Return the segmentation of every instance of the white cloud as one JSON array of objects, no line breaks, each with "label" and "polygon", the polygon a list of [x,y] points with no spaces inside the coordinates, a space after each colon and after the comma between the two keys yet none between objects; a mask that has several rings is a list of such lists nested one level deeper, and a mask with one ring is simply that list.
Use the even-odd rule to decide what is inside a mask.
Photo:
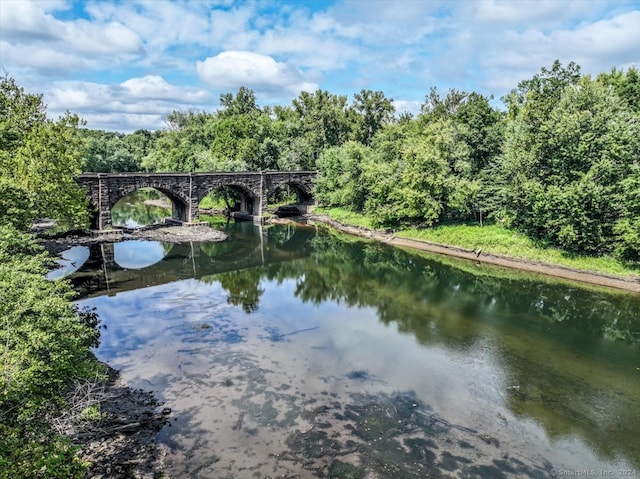
[{"label": "white cloud", "polygon": [[[337,94],[351,94],[360,89],[381,90],[396,101],[398,111],[416,111],[430,87],[467,89],[500,96],[558,58],[565,64],[575,60],[586,73],[596,74],[614,67],[640,66],[640,10],[635,3],[615,0],[526,0],[414,1],[332,1],[318,8],[317,2],[244,2],[229,0],[129,0],[125,2],[41,0],[0,0],[0,66],[33,91],[42,92],[57,111],[80,109],[81,116],[95,118],[102,124],[129,125],[152,118],[150,125],[162,125],[157,119],[174,109],[212,108],[211,98],[244,85],[255,90],[260,102],[285,104],[303,90],[325,89]],[[213,87],[211,93],[197,86],[199,81]]]},{"label": "white cloud", "polygon": [[536,29],[528,29],[521,32],[510,30],[489,40],[495,45],[488,49],[482,57],[481,63],[485,78],[483,83],[489,90],[502,94],[515,87],[520,80],[529,78],[544,66],[549,67],[556,58],[564,64],[574,61],[581,66],[584,73],[596,74],[608,70],[612,67],[630,66],[631,62],[640,67],[640,11],[634,11],[591,23],[583,23],[573,28],[560,29],[545,33]]},{"label": "white cloud", "polygon": [[162,128],[164,116],[175,110],[201,110],[212,105],[212,97],[209,92],[196,88],[169,84],[160,76],[146,76],[139,78],[133,78],[116,85],[112,85],[88,82],[56,82],[45,94],[51,116],[56,116],[68,109],[74,112],[87,121],[90,128],[124,131],[130,131],[141,128],[154,129]]},{"label": "white cloud", "polygon": [[49,73],[69,74],[73,70],[101,67],[107,61],[113,66],[136,58],[144,53],[142,42],[138,34],[117,22],[91,22],[86,20],[60,21],[46,11],[64,6],[57,2],[50,5],[46,2],[36,3],[25,1],[9,1],[0,3],[0,38],[2,42],[1,59],[3,66],[34,70],[42,69]]},{"label": "white cloud", "polygon": [[301,91],[314,91],[318,88],[317,84],[307,81],[301,71],[288,64],[277,62],[271,57],[250,52],[236,51],[226,51],[202,61],[197,61],[196,68],[198,75],[202,81],[218,89],[236,89],[241,86],[245,86],[254,90],[258,93],[270,93],[279,96],[290,97],[295,96]]},{"label": "white cloud", "polygon": [[80,58],[69,53],[53,49],[42,49],[35,45],[12,44],[6,41],[0,41],[0,63],[12,73],[14,69],[36,72],[40,75],[53,74],[63,74],[75,69],[96,67],[98,64],[94,61]]},{"label": "white cloud", "polygon": [[130,95],[138,99],[147,99],[173,101],[178,101],[189,104],[203,104],[209,102],[211,98],[210,94],[203,90],[175,86],[168,83],[161,77],[156,75],[149,75],[141,78],[135,78],[125,81],[121,85]]},{"label": "white cloud", "polygon": [[166,126],[165,119],[166,113],[160,113],[162,112],[143,114],[135,114],[120,112],[112,113],[85,113],[82,117],[86,122],[86,128],[110,131],[116,131],[124,133],[130,133],[140,129],[155,130],[159,130]]},{"label": "white cloud", "polygon": [[36,4],[31,2],[13,1],[0,3],[0,30],[2,38],[10,39],[18,43],[33,40],[47,40],[58,39],[59,35],[58,31],[62,24]]},{"label": "white cloud", "polygon": [[146,46],[152,50],[163,50],[172,45],[179,44],[201,43],[206,40],[208,32],[208,8],[210,4],[206,2],[197,2],[185,3],[161,1],[155,1],[141,2],[131,1],[119,3],[96,2],[87,6],[87,10],[95,20],[104,23],[116,22],[135,32],[143,38]]},{"label": "white cloud", "polygon": [[61,40],[65,46],[76,54],[109,56],[142,55],[144,51],[141,38],[138,34],[119,23],[113,22],[97,25],[92,22],[82,20],[71,24],[65,24],[64,32]]},{"label": "white cloud", "polygon": [[422,102],[420,101],[395,100],[392,102],[395,109],[395,114],[397,118],[404,113],[409,113],[416,117],[420,113]]},{"label": "white cloud", "polygon": [[523,0],[517,1],[491,0],[481,0],[471,3],[470,7],[474,14],[476,21],[492,25],[500,24],[509,26],[525,24],[534,24],[540,27],[556,24],[580,12],[584,15],[598,2],[573,1],[541,0]]}]

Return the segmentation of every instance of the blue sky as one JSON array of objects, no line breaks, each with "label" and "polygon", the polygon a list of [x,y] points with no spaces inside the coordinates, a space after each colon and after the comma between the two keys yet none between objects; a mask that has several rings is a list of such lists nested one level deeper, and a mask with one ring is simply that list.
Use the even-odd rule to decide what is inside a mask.
[{"label": "blue sky", "polygon": [[29,91],[42,93],[53,117],[69,109],[87,121],[87,127],[128,132],[138,128],[157,129],[164,127],[164,117],[173,110],[217,110],[221,93],[234,92],[242,85],[255,90],[260,105],[289,104],[301,91],[321,89],[351,97],[362,89],[381,90],[394,101],[398,113],[405,111],[416,113],[432,85],[445,93],[450,87],[499,97],[558,58],[564,64],[575,60],[585,73],[594,74],[616,68],[640,67],[640,1],[570,0],[373,1],[369,0],[331,1],[268,1],[240,2],[231,0],[163,1],[123,1],[0,0],[0,67]]}]

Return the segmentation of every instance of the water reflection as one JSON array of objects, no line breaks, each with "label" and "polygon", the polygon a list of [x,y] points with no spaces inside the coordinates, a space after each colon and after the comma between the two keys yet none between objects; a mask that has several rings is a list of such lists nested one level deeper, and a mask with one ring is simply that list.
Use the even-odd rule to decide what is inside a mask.
[{"label": "water reflection", "polygon": [[47,274],[47,279],[52,280],[62,278],[71,274],[80,269],[90,256],[89,248],[85,246],[74,246],[60,253],[60,258],[55,261],[58,267]]},{"label": "water reflection", "polygon": [[126,195],[118,201],[111,211],[112,219],[112,224],[117,227],[136,228],[147,225],[157,224],[162,222],[164,218],[171,216],[171,203],[165,195],[154,189],[148,188],[144,188]]},{"label": "water reflection", "polygon": [[115,243],[113,247],[114,251],[114,260],[117,266],[126,269],[142,269],[150,266],[162,260],[172,248],[173,244],[154,241],[134,240],[130,240],[125,243]]},{"label": "water reflection", "polygon": [[[112,296],[97,296],[82,303],[96,307],[107,326],[98,355],[123,370],[123,377],[142,387],[152,387],[176,410],[176,421],[161,433],[164,441],[173,446],[176,475],[196,477],[249,477],[253,474],[287,474],[299,477],[357,477],[375,473],[379,477],[438,477],[444,473],[489,477],[548,477],[550,471],[640,465],[640,384],[637,373],[640,339],[640,301],[636,295],[616,294],[484,266],[469,271],[469,263],[457,262],[458,269],[430,257],[305,229],[271,227],[259,230],[245,225],[225,243],[176,245],[160,262],[138,271],[110,269],[107,285]],[[99,295],[99,281],[85,287],[86,294]],[[86,282],[89,270],[75,276]]]}]

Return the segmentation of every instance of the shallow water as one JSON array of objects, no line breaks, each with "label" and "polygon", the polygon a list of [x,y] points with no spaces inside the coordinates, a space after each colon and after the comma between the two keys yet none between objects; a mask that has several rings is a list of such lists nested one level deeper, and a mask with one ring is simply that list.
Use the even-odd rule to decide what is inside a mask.
[{"label": "shallow water", "polygon": [[158,436],[170,449],[171,477],[408,477],[554,477],[581,470],[621,472],[639,470],[640,454],[640,298],[636,295],[594,289],[541,277],[399,250],[382,245],[305,228],[232,225],[226,242],[174,245],[149,242],[127,242],[93,248],[89,259],[70,279],[83,296],[77,304],[96,308],[105,326],[97,356],[119,370],[132,386],[152,390],[173,410],[170,423]]}]

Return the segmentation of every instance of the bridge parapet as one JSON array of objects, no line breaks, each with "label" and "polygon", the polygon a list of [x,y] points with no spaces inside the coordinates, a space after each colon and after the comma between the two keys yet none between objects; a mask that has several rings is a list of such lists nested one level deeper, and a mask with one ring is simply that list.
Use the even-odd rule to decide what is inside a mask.
[{"label": "bridge parapet", "polygon": [[313,183],[317,175],[316,171],[266,171],[260,172],[137,173],[84,173],[76,180],[87,192],[90,204],[95,213],[92,226],[102,230],[112,225],[111,210],[122,197],[141,188],[153,188],[159,190],[171,200],[173,219],[183,222],[192,222],[196,218],[200,201],[213,190],[222,187],[230,187],[239,193],[241,200],[241,213],[261,217],[266,209],[269,195],[282,185],[290,185],[297,194],[299,202],[312,202]]}]

